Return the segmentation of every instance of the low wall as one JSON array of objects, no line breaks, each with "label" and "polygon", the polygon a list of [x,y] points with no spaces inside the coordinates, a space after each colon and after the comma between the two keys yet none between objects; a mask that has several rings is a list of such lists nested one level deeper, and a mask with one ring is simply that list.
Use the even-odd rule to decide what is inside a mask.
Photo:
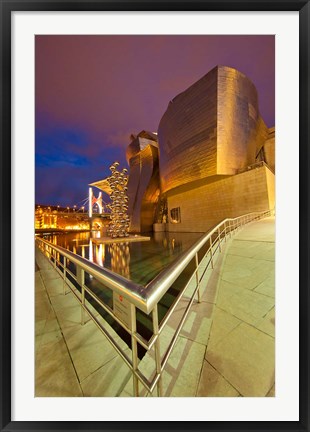
[{"label": "low wall", "polygon": [[[236,217],[254,211],[262,211],[274,208],[275,200],[274,192],[275,182],[275,176],[265,165],[236,175],[220,179],[217,181],[179,193],[175,192],[172,196],[168,196],[168,212],[169,218],[168,231],[173,232],[205,232],[224,219],[228,217]],[[171,223],[171,209],[180,207],[180,223]]]}]

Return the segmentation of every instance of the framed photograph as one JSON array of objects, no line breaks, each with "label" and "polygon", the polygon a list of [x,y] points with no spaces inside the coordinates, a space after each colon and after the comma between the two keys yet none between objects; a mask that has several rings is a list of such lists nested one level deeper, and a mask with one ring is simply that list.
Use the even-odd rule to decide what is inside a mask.
[{"label": "framed photograph", "polygon": [[157,2],[15,1],[1,0],[1,95],[2,165],[1,230],[1,430],[270,430],[309,430],[308,279],[309,65],[309,1],[247,1]]}]

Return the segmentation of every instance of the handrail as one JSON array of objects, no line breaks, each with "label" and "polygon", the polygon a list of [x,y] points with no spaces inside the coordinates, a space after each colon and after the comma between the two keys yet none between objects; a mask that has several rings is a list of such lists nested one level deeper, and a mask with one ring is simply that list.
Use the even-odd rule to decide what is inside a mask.
[{"label": "handrail", "polygon": [[[138,284],[92,262],[60,246],[53,245],[40,237],[40,241],[53,248],[74,263],[79,265],[82,269],[96,278],[100,282],[104,284],[124,297],[145,313],[149,314],[157,303],[168,290],[180,274],[195,255],[220,228],[227,223],[238,220],[240,216],[235,218],[227,218],[219,223],[210,231],[195,242],[189,249],[185,251],[169,265],[162,270],[154,279],[145,286]],[[253,212],[241,216],[243,218],[259,213]]]},{"label": "handrail", "polygon": [[236,221],[241,218],[245,218],[262,213],[269,213],[273,211],[265,211],[263,212],[254,212],[233,218],[227,218],[218,224],[210,231],[195,242],[190,248],[185,251],[163,270],[150,282],[145,286],[146,294],[146,308],[149,313],[155,305],[166,292],[172,284],[196,254],[210,239],[215,233],[218,233],[221,228],[227,223],[234,221]]},{"label": "handrail", "polygon": [[149,313],[167,291],[196,254],[210,239],[226,222],[234,220],[238,218],[227,218],[216,226],[209,232],[196,241],[190,248],[185,251],[155,277],[151,282],[146,285],[146,306]]},{"label": "handrail", "polygon": [[[198,302],[200,302],[200,284],[206,271],[211,263],[213,269],[213,257],[217,250],[221,252],[222,248],[221,243],[236,230],[247,223],[273,214],[273,210],[254,212],[234,218],[227,218],[218,224],[194,243],[191,247],[160,272],[154,279],[145,286],[133,282],[74,253],[36,236],[38,245],[54,264],[55,269],[62,274],[63,278],[81,305],[83,313],[87,312],[90,317],[123,359],[132,372],[135,396],[139,395],[138,381],[151,393],[156,385],[159,397],[161,393],[161,377],[165,366],[172,351],[196,295],[198,295]],[[132,360],[130,360],[125,352],[121,350],[109,332],[101,326],[88,307],[85,301],[85,293],[90,294],[94,301],[115,319],[131,336]],[[111,308],[103,303],[85,284],[85,272],[91,275],[98,281],[116,293],[127,299],[130,305],[130,323],[124,324]],[[192,283],[196,275],[195,287],[188,300],[188,304],[180,320],[169,344],[165,352],[161,354],[160,347],[160,336],[164,327],[166,326],[181,298]],[[160,323],[158,321],[158,304],[166,293],[183,271],[194,258],[195,260],[195,269],[191,274],[186,284],[182,287],[173,303]],[[155,373],[150,381],[139,369],[137,353],[137,343],[148,351],[154,348]],[[151,316],[153,328],[153,334],[148,341],[137,332],[136,319],[136,308]],[[76,293],[70,286],[67,274],[71,276],[81,288],[80,294]],[[67,259],[76,265],[76,274],[72,273],[67,266]],[[201,265],[205,266],[203,272],[199,276],[199,270]],[[63,264],[55,252],[64,257]],[[199,262],[199,253],[204,248],[202,257]],[[210,260],[206,263],[204,259],[209,255]],[[84,324],[84,315],[82,314],[81,323]]]},{"label": "handrail", "polygon": [[143,311],[145,311],[146,298],[146,294],[144,286],[131,281],[120,275],[98,265],[60,246],[55,245],[41,238],[36,237],[37,240],[45,244],[61,254],[72,262],[91,275],[104,285],[113,290],[127,299],[137,307]]}]

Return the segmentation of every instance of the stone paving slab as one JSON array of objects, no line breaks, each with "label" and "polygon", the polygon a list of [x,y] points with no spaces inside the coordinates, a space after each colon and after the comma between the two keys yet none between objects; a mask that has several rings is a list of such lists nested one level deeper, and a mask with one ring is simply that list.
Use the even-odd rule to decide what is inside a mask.
[{"label": "stone paving slab", "polygon": [[[121,357],[118,355],[94,372],[81,382],[81,387],[82,387],[84,396],[89,397],[116,397],[122,395],[123,396],[125,386],[129,384],[130,389],[132,389],[132,375],[130,370]],[[127,392],[127,396],[131,396],[131,394]],[[130,355],[129,350],[128,348],[128,354]]]},{"label": "stone paving slab", "polygon": [[239,392],[208,362],[204,360],[202,371],[200,378],[197,392],[196,397],[236,397],[240,396]]},{"label": "stone paving slab", "polygon": [[266,334],[245,323],[242,323],[229,334],[221,341],[212,348],[207,350],[206,359],[242,396],[264,396],[267,394],[274,383],[275,376],[274,361],[274,339]]},{"label": "stone paving slab", "polygon": [[208,342],[208,349],[210,349],[218,343],[223,339],[237,327],[241,322],[241,320],[227,312],[215,306],[210,334]]},{"label": "stone paving slab", "polygon": [[52,342],[41,347],[36,357],[35,392],[35,397],[76,397],[83,396],[80,386],[76,377],[75,371],[63,339],[62,339],[55,343]]}]

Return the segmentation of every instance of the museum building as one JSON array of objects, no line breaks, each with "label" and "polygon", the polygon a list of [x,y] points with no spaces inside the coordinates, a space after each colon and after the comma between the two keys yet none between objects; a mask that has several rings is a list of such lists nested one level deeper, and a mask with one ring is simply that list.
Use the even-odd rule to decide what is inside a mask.
[{"label": "museum building", "polygon": [[130,232],[162,231],[179,232],[205,232],[225,218],[234,217],[256,211],[275,209],[275,128],[268,129],[260,115],[257,90],[249,78],[234,68],[223,66],[217,66],[171,101],[159,123],[158,135],[143,130],[137,136],[132,135],[127,151],[127,160],[130,167],[128,185]]}]

